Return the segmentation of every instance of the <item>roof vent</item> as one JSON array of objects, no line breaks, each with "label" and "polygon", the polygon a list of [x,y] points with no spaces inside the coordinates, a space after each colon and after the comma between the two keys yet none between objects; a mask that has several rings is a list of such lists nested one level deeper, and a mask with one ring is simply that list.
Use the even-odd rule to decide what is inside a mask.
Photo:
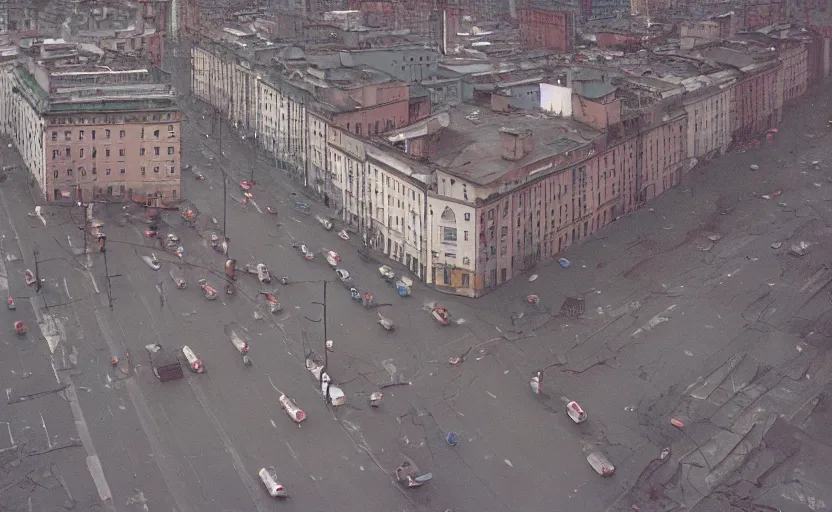
[{"label": "roof vent", "polygon": [[505,160],[514,161],[518,161],[522,159],[532,152],[534,148],[532,134],[532,130],[525,128],[500,128],[500,140],[503,153],[502,156]]}]

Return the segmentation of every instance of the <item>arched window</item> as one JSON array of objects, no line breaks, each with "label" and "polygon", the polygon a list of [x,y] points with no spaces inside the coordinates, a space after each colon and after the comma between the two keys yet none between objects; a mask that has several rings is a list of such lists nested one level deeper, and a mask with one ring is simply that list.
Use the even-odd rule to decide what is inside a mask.
[{"label": "arched window", "polygon": [[456,219],[455,214],[451,208],[447,207],[446,207],[441,215],[441,220],[447,222],[456,222]]}]

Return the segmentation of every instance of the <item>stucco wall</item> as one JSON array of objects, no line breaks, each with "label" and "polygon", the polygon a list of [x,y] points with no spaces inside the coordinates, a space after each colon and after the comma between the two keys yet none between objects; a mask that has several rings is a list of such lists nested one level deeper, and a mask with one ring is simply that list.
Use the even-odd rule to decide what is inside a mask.
[{"label": "stucco wall", "polygon": [[540,107],[544,110],[565,117],[572,117],[572,89],[567,87],[552,84],[542,83],[539,84],[540,92]]}]

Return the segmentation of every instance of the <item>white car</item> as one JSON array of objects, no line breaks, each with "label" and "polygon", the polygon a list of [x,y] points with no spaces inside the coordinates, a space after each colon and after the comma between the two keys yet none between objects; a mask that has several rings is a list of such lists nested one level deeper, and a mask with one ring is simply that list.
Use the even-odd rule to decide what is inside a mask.
[{"label": "white car", "polygon": [[261,469],[258,474],[270,495],[274,498],[281,498],[288,497],[284,486],[277,481],[275,468],[272,466],[270,467]]}]

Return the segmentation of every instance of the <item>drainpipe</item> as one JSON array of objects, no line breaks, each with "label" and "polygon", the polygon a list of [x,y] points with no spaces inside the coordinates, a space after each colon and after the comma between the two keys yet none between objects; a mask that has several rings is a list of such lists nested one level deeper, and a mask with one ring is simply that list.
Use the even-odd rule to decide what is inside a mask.
[{"label": "drainpipe", "polygon": [[425,248],[424,258],[423,259],[425,267],[424,275],[422,277],[423,281],[428,284],[432,284],[432,280],[430,276],[432,275],[432,260],[431,256],[432,252],[432,244],[427,242],[432,239],[431,233],[429,231],[431,227],[427,220],[428,218],[428,191],[431,185],[428,185],[423,192],[424,201],[423,202],[423,216],[422,229],[420,234],[421,240],[421,246]]}]

